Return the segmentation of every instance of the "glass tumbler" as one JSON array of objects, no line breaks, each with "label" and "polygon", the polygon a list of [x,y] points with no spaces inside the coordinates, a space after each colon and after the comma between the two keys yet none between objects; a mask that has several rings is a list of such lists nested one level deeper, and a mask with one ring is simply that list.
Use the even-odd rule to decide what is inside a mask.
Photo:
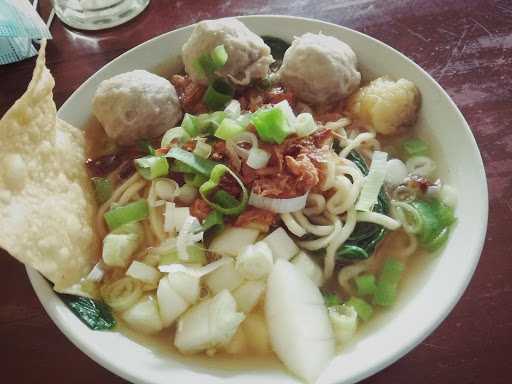
[{"label": "glass tumbler", "polygon": [[98,30],[113,27],[121,24],[133,18],[143,11],[148,5],[150,0],[51,0],[56,14],[62,22],[74,28],[85,30]]}]

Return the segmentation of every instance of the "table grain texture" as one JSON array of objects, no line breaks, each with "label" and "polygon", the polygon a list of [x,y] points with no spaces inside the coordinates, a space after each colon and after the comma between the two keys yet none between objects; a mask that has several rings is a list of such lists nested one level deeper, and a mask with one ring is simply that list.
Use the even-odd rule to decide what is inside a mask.
[{"label": "table grain texture", "polygon": [[[456,0],[447,1],[411,0],[394,1],[380,0],[269,0],[193,1],[152,0],[147,9],[131,22],[113,29],[95,33],[71,30],[55,19],[51,29],[54,39],[48,43],[47,62],[56,80],[54,94],[58,108],[78,86],[102,66],[129,49],[157,35],[204,19],[235,15],[262,14],[285,14],[312,17],[355,29],[378,39],[404,53],[431,74],[452,97],[466,118],[478,143],[485,164],[490,195],[490,215],[486,242],[476,273],[463,297],[442,325],[418,347],[394,364],[363,382],[367,384],[485,383],[512,384],[512,1]],[[31,288],[24,267],[0,249],[0,362],[2,383],[121,383],[125,382],[96,364],[68,341],[47,316]],[[0,67],[0,116],[4,113],[24,91],[31,77],[35,59]],[[39,11],[45,19],[50,11],[49,0],[40,0]]]}]

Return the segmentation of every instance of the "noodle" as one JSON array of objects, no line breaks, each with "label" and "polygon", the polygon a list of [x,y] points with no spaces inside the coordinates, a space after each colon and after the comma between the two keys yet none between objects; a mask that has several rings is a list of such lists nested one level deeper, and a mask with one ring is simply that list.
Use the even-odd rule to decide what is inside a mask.
[{"label": "noodle", "polygon": [[349,295],[353,295],[353,290],[350,284],[350,280],[356,277],[362,273],[368,270],[368,266],[371,258],[342,268],[338,274],[337,278],[339,284],[344,291]]},{"label": "noodle", "polygon": [[305,229],[300,225],[290,213],[285,213],[280,215],[282,220],[286,226],[290,231],[291,232],[298,237],[302,237],[303,236],[307,233]]},{"label": "noodle", "polygon": [[351,176],[353,183],[345,176],[337,176],[335,186],[337,190],[335,194],[328,199],[326,206],[329,213],[337,215],[343,214],[345,212],[354,205],[359,195],[364,179],[362,174],[359,169],[349,166],[340,166],[336,169],[343,174]]},{"label": "noodle", "polygon": [[375,139],[375,133],[371,132],[365,132],[360,134],[354,139],[348,141],[348,145],[345,146],[341,152],[340,151],[339,157],[344,158],[353,150],[360,146],[363,142],[368,140]]},{"label": "noodle", "polygon": [[326,202],[326,200],[324,196],[320,194],[314,193],[310,193],[307,199],[307,203],[313,203],[312,206],[306,206],[306,208],[302,210],[304,214],[309,216],[310,215],[317,215],[322,214],[325,208]]},{"label": "noodle", "polygon": [[330,234],[333,230],[333,225],[315,225],[310,222],[301,211],[292,214],[295,219],[303,229],[307,232],[317,236],[326,236]]},{"label": "noodle", "polygon": [[333,221],[331,221],[334,225],[334,230],[327,236],[316,239],[315,240],[303,241],[298,242],[298,245],[304,249],[312,251],[321,249],[327,247],[331,240],[340,234],[342,229],[342,225],[340,219],[336,216]]},{"label": "noodle", "polygon": [[324,277],[327,279],[331,277],[333,273],[335,265],[335,255],[337,250],[349,237],[352,233],[355,227],[356,223],[356,211],[352,207],[347,213],[345,222],[343,227],[337,236],[333,237],[328,245],[326,250],[326,254],[324,262]]},{"label": "noodle", "polygon": [[380,213],[374,212],[357,212],[357,221],[364,222],[368,222],[377,224],[390,230],[395,230],[402,226],[400,222],[390,217]]}]

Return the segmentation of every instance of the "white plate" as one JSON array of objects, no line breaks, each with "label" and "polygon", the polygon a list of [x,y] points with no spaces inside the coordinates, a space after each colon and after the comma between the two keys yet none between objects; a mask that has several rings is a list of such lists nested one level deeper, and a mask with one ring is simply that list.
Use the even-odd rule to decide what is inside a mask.
[{"label": "white plate", "polygon": [[[458,189],[459,199],[456,214],[458,222],[443,253],[421,265],[414,279],[407,280],[396,305],[363,330],[357,340],[333,361],[317,383],[353,383],[381,370],[401,357],[428,336],[448,314],[461,296],[470,280],[479,259],[485,236],[488,211],[487,185],[482,161],[470,128],[453,102],[442,88],[422,69],[399,52],[376,40],[358,32],[332,24],[310,19],[279,16],[249,16],[239,18],[257,34],[279,37],[291,42],[294,35],[300,35],[306,32],[320,32],[340,38],[351,46],[357,54],[361,70],[366,78],[385,74],[409,79],[417,85],[422,95],[422,106],[418,124],[419,134],[430,138],[435,144],[443,179]],[[122,377],[135,383],[166,384],[170,382],[211,384],[216,383],[234,384],[297,383],[295,379],[277,366],[261,369],[226,370],[215,366],[159,353],[116,332],[96,332],[88,330],[61,302],[38,273],[29,269],[28,274],[39,299],[52,319],[66,336],[80,349],[98,363]],[[61,118],[78,127],[83,127],[91,113],[91,100],[97,86],[103,80],[120,73],[135,69],[153,70],[166,64],[171,66],[178,62],[181,47],[191,33],[193,25],[164,34],[134,48],[103,67],[74,92],[58,112]]]}]

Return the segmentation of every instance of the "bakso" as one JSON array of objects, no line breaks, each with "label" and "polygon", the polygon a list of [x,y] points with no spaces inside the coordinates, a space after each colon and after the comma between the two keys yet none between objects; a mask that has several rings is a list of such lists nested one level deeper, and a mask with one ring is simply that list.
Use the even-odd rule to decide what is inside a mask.
[{"label": "bakso", "polygon": [[301,100],[317,105],[325,103],[334,103],[351,94],[359,85],[361,77],[356,67],[357,63],[356,55],[348,45],[336,38],[321,34],[308,33],[295,38],[290,48],[286,51],[281,68],[278,73],[283,84],[297,95]]},{"label": "bakso", "polygon": [[117,143],[124,145],[134,144],[137,140],[157,137],[165,132],[169,128],[174,126],[182,117],[181,109],[177,95],[173,85],[166,79],[143,70],[135,70],[127,73],[120,74],[100,83],[93,99],[93,113],[103,126],[107,135]]}]

